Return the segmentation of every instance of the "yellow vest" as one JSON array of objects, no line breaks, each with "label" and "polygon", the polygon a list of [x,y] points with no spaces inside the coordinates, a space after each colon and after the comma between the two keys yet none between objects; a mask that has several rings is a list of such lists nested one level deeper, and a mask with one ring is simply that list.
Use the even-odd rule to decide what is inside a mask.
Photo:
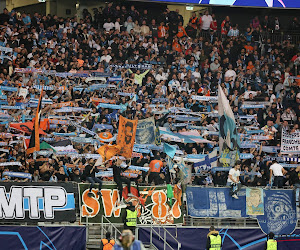
[{"label": "yellow vest", "polygon": [[222,241],[221,236],[219,235],[215,236],[213,235],[208,236],[210,237],[210,246],[211,246],[209,250],[219,250],[221,249]]},{"label": "yellow vest", "polygon": [[137,211],[132,211],[128,209],[125,211],[127,211],[126,224],[128,226],[135,227],[137,223]]},{"label": "yellow vest", "polygon": [[267,239],[267,250],[277,250],[277,241],[273,239],[269,239],[268,241]]}]

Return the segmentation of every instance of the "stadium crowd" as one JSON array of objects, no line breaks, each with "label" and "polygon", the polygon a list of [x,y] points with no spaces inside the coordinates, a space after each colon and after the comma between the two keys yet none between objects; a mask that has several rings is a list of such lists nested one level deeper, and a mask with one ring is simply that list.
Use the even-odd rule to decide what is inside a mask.
[{"label": "stadium crowd", "polygon": [[[192,132],[187,125],[198,126],[197,133],[211,143],[187,143],[166,139],[169,144],[176,145],[180,156],[210,154],[218,145],[218,107],[217,102],[197,100],[191,96],[217,96],[219,83],[228,98],[237,122],[242,144],[240,152],[247,155],[252,154],[250,158],[241,159],[241,183],[247,186],[266,186],[269,182],[272,157],[278,157],[282,129],[292,132],[299,131],[300,119],[300,77],[300,45],[289,39],[273,44],[267,34],[283,29],[278,18],[265,17],[261,20],[255,16],[245,31],[239,30],[238,24],[231,23],[229,15],[223,21],[207,11],[202,15],[193,14],[187,25],[178,11],[166,10],[153,16],[144,9],[137,10],[133,5],[129,8],[108,3],[106,7],[94,10],[94,16],[85,9],[82,19],[70,18],[61,18],[57,16],[9,12],[5,8],[0,17],[0,46],[13,49],[2,51],[0,67],[1,99],[1,124],[0,172],[3,181],[29,181],[26,179],[3,175],[4,171],[32,173],[32,181],[73,181],[80,182],[99,171],[93,167],[97,160],[74,156],[70,153],[63,155],[54,153],[46,156],[38,155],[35,160],[25,154],[24,141],[30,134],[12,128],[11,123],[31,122],[35,114],[36,106],[30,104],[39,97],[42,85],[44,85],[42,119],[73,121],[92,131],[95,124],[112,125],[109,129],[97,131],[106,140],[117,134],[119,115],[132,119],[142,119],[154,116],[157,127],[162,127],[174,133]],[[130,159],[130,165],[150,167],[150,172],[139,177],[139,182],[161,184],[175,182],[222,186],[227,182],[228,171],[194,170],[194,162],[186,161],[185,165],[191,173],[187,179],[181,168],[169,169],[165,153],[159,149]],[[101,80],[87,82],[85,77],[72,77],[63,73],[93,71],[117,77],[104,88],[90,88]],[[66,138],[52,133],[73,133],[77,128],[68,123],[47,124],[45,139],[59,141]],[[284,179],[284,186],[300,185],[300,170],[293,167],[287,169]],[[95,144],[72,141],[73,148],[80,154],[97,154]],[[97,98],[102,98],[113,104],[120,104],[121,110],[99,107]],[[57,107],[68,102],[78,108],[69,113],[56,113]],[[190,118],[201,113],[201,119],[187,119],[182,122],[175,117],[192,111]],[[289,28],[294,31],[299,30],[299,21],[294,17]],[[263,139],[254,139],[247,133],[256,130]],[[42,74],[36,70],[55,71],[62,74]],[[100,170],[111,166],[112,162],[108,161]],[[1,164],[20,161],[21,165]],[[183,111],[175,114],[171,112],[172,108]],[[90,138],[89,134],[81,132],[81,137]],[[19,68],[27,68],[28,71],[14,71]],[[251,104],[263,106],[258,108],[251,108]],[[127,66],[140,64],[139,68]],[[157,162],[160,168],[153,168]],[[112,177],[103,177],[104,181]],[[272,151],[264,150],[267,146]],[[246,146],[255,143],[254,147]],[[18,88],[15,92],[11,87]],[[26,107],[21,109],[11,107]],[[291,161],[285,163],[296,164]]]}]

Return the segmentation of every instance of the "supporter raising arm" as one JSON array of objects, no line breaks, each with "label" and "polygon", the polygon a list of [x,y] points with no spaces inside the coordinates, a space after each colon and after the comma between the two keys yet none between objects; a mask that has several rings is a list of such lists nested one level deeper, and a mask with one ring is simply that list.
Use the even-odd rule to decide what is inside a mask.
[{"label": "supporter raising arm", "polygon": [[133,73],[131,69],[128,69],[128,72],[132,74],[134,74],[135,83],[139,85],[139,86],[143,86],[142,85],[143,80],[150,70],[149,69],[144,72],[145,73],[140,73],[140,69],[139,71],[138,69],[136,73]]}]

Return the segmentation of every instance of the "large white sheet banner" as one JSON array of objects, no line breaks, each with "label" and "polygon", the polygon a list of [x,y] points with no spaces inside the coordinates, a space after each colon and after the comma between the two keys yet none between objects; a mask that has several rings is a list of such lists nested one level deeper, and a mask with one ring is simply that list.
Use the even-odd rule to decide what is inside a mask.
[{"label": "large white sheet banner", "polygon": [[290,133],[284,130],[282,130],[281,145],[281,153],[284,154],[300,154],[300,132],[296,132]]}]

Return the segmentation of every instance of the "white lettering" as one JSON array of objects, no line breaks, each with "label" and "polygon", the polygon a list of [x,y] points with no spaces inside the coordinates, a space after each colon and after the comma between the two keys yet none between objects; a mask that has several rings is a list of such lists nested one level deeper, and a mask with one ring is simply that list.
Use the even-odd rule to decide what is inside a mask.
[{"label": "white lettering", "polygon": [[65,189],[61,187],[45,187],[44,190],[44,217],[47,219],[53,219],[54,217],[54,209],[52,208],[58,207],[62,207],[66,205],[67,199],[67,195]]},{"label": "white lettering", "polygon": [[23,208],[23,202],[22,187],[16,187],[12,186],[9,195],[9,199],[6,195],[6,192],[5,187],[0,187],[0,218],[11,219],[21,219],[25,218],[25,216]]},{"label": "white lettering", "polygon": [[38,219],[40,218],[40,214],[38,204],[38,197],[43,197],[43,188],[41,187],[27,187],[29,188],[24,188],[24,197],[29,197],[29,212],[30,210],[29,217],[32,219]]}]

